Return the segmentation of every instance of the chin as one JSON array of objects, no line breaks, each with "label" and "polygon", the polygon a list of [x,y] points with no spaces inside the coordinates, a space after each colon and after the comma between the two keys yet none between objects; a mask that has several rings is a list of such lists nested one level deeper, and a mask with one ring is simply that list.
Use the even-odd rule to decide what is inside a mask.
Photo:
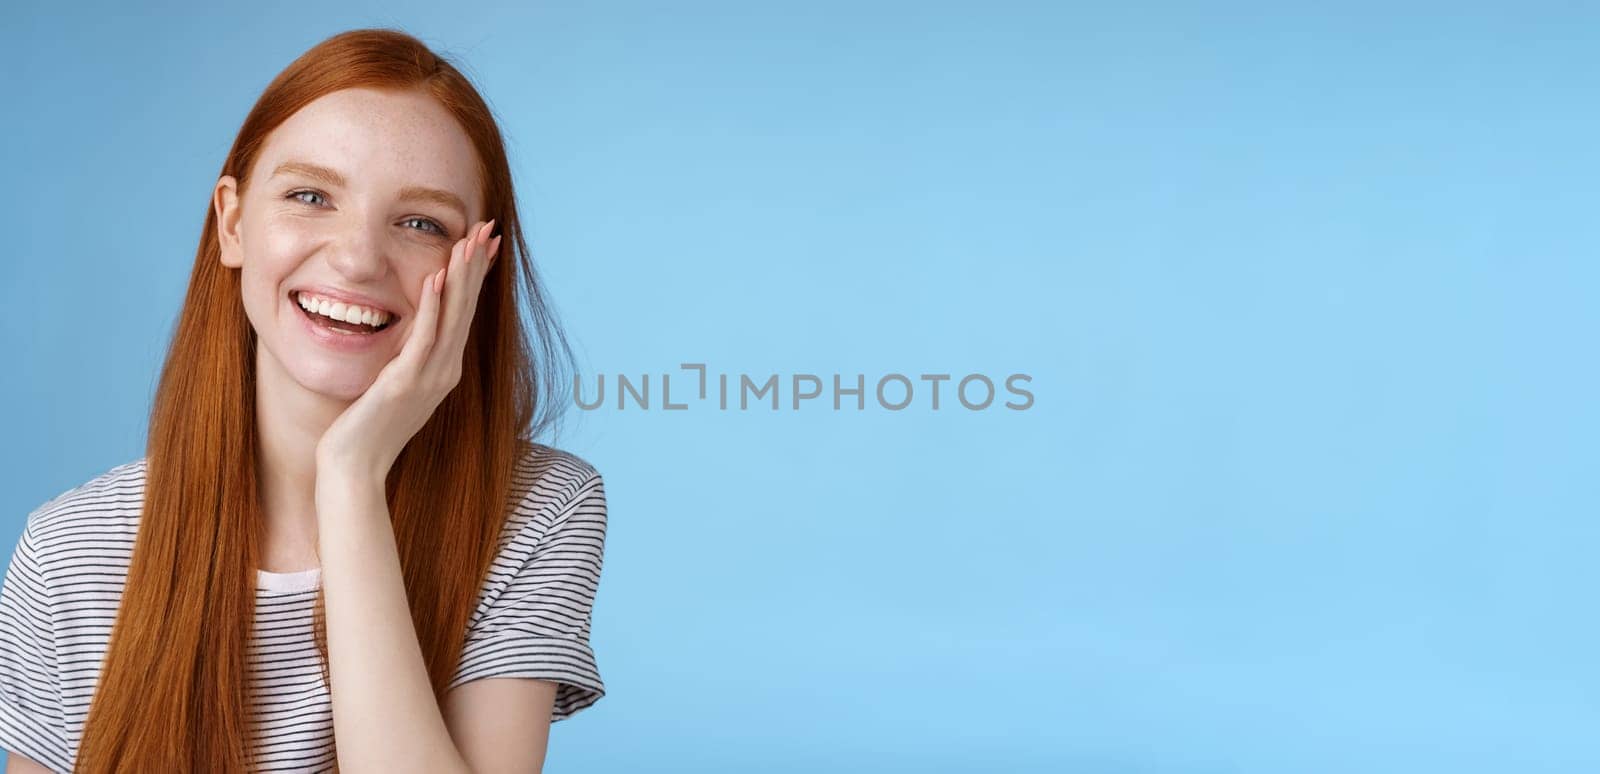
[{"label": "chin", "polygon": [[297,380],[306,389],[332,399],[347,401],[354,401],[367,391],[376,378],[376,373],[351,373],[347,367],[341,374],[329,373],[319,369],[314,369]]}]

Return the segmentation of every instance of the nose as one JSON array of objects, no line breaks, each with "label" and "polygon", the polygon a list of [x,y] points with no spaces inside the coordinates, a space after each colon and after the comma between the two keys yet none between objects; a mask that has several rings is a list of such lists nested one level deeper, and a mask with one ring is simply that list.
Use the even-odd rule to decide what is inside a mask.
[{"label": "nose", "polygon": [[329,264],[352,284],[367,282],[379,279],[388,271],[383,225],[366,223],[350,223],[341,233],[333,250],[329,252]]}]

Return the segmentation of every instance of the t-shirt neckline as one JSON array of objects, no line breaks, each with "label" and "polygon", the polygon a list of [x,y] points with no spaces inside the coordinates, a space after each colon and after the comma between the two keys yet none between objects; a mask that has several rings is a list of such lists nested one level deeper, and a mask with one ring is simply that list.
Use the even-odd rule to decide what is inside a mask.
[{"label": "t-shirt neckline", "polygon": [[316,567],[301,571],[285,573],[272,572],[257,569],[257,588],[268,591],[284,593],[299,592],[317,589],[320,583],[321,567]]}]

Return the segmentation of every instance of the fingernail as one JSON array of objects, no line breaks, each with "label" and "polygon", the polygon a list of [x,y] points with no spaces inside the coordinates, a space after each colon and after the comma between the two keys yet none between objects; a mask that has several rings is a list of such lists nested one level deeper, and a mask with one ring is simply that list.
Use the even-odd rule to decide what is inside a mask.
[{"label": "fingernail", "polygon": [[435,275],[434,282],[434,292],[437,293],[442,290],[446,269],[442,269]]}]

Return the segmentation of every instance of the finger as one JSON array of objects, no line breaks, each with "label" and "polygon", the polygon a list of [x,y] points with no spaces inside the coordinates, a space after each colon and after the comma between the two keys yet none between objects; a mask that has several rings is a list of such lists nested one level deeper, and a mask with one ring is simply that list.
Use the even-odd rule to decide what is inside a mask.
[{"label": "finger", "polygon": [[[468,283],[461,281],[470,276],[467,272],[461,271],[454,265],[447,277],[443,299],[445,307],[444,312],[445,323],[441,331],[441,336],[445,336],[456,327],[455,323],[460,323],[460,316],[456,313],[462,309],[464,301],[468,300]],[[492,221],[485,223],[479,223],[469,232],[466,243],[463,248],[462,269],[476,261],[479,266],[483,264],[483,246]]]},{"label": "finger", "polygon": [[[461,331],[466,334],[466,326],[472,315],[472,306],[470,302],[474,301],[474,284],[470,279],[470,273],[452,272],[458,274],[462,281],[452,282],[445,280],[445,331]],[[489,263],[485,259],[485,246],[494,227],[494,220],[479,224],[470,233],[466,248],[466,262],[478,268]],[[467,312],[461,316],[457,312]]]},{"label": "finger", "polygon": [[453,263],[446,276],[442,312],[443,321],[439,327],[438,349],[453,356],[464,348],[464,342],[474,306],[472,297],[473,285],[470,272],[462,271],[473,260],[480,266],[485,263],[483,256],[483,245],[493,221],[478,224],[470,231],[462,252],[462,265],[458,266]]},{"label": "finger", "polygon": [[[470,318],[476,319],[476,308],[482,297],[482,292],[500,242],[500,235],[489,238],[484,248],[484,257],[480,262],[477,270],[473,271],[472,289],[468,294],[469,300],[468,305]],[[465,326],[465,330],[470,333],[471,327],[470,323]]]},{"label": "finger", "polygon": [[[449,267],[425,276],[416,318],[413,322],[405,344],[398,358],[411,373],[419,373],[425,363],[437,337],[438,323],[441,311],[441,290]],[[452,264],[460,251],[460,242],[452,251]]]},{"label": "finger", "polygon": [[470,234],[473,240],[474,250],[470,250],[467,255],[467,263],[482,262],[484,254],[484,247],[488,242],[493,229],[494,219],[477,225]]},{"label": "finger", "polygon": [[[463,340],[470,334],[472,322],[476,317],[476,307],[481,299],[483,287],[501,240],[499,235],[489,237],[484,241],[473,269],[470,273],[470,278],[465,282],[471,286],[465,293],[464,313],[466,318],[461,328]],[[486,234],[492,232],[491,228],[486,230]]]}]

